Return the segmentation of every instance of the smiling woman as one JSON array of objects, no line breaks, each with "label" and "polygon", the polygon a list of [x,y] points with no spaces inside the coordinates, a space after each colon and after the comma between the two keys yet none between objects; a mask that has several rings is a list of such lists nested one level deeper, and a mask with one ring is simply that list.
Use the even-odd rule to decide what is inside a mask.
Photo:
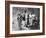
[{"label": "smiling woman", "polygon": [[[6,34],[7,32],[6,36],[22,36],[26,35],[24,36],[35,35],[43,35],[44,33],[44,3],[35,3],[31,2],[33,3],[29,2],[13,2],[9,1],[11,2],[7,1],[6,4],[6,9],[7,7],[6,12],[7,10],[6,14],[6,18],[7,16],[6,21],[6,25],[7,29],[6,27]],[[9,9],[10,7],[10,11]],[[43,19],[42,20],[42,18],[43,18]],[[7,25],[7,24],[8,24],[9,25]],[[8,30],[8,28],[9,28],[9,29]]]}]

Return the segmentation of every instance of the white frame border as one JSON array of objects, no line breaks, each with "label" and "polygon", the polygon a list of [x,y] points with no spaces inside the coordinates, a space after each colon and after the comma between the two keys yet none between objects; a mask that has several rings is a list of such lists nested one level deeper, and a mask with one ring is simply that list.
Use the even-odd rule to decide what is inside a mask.
[{"label": "white frame border", "polygon": [[[17,34],[28,33],[37,33],[42,32],[42,17],[43,19],[42,15],[43,16],[42,8],[43,10],[42,6],[34,5],[22,5],[14,4],[10,4],[10,34]],[[22,7],[33,8],[40,8],[40,30],[31,30],[25,31],[27,30],[21,31],[12,31],[12,8],[15,7]]]}]

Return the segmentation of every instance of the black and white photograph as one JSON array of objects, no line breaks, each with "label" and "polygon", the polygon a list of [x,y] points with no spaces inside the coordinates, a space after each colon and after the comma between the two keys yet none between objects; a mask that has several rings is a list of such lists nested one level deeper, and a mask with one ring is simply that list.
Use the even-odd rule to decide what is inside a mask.
[{"label": "black and white photograph", "polygon": [[38,6],[28,5],[21,5],[11,4],[10,7],[10,29],[14,34],[14,32],[19,33],[17,32],[21,33],[25,32],[23,33],[28,32],[31,33],[29,32],[33,33],[38,32],[42,32],[42,6]]},{"label": "black and white photograph", "polygon": [[40,20],[39,21],[40,17],[39,14],[40,16],[40,9],[38,8],[31,8],[19,7],[13,7],[12,10],[13,10],[12,17],[12,29],[13,31],[26,30],[36,30],[40,29],[40,22],[39,24]]}]

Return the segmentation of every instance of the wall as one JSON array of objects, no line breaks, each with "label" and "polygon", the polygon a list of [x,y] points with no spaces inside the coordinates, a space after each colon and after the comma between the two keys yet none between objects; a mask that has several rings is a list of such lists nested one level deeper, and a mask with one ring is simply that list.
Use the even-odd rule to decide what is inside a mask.
[{"label": "wall", "polygon": [[[5,0],[0,0],[0,38],[5,38],[4,36],[5,36]],[[16,38],[46,38],[46,35],[40,35],[40,36],[24,36],[24,37],[16,37]],[[45,1],[46,1],[46,0],[17,0],[17,1],[28,1],[28,2],[43,2],[46,3]],[[12,1],[16,1],[16,0],[12,0]],[[45,13],[45,16],[46,16],[46,13]],[[10,37],[13,38],[13,37]],[[45,29],[46,30],[46,28]],[[45,8],[46,9],[46,8]],[[46,11],[45,12],[46,12]],[[46,18],[45,18],[46,19]],[[45,21],[46,21],[46,20]],[[46,25],[46,24],[45,24]],[[45,27],[46,27],[46,26]],[[46,32],[46,31],[45,32]],[[46,33],[45,33],[46,34]],[[15,37],[14,37],[15,38]]]}]

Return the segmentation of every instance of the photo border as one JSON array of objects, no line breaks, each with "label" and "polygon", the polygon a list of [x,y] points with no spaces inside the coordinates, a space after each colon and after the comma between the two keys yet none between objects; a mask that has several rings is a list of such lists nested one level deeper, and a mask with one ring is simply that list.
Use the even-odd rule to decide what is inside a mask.
[{"label": "photo border", "polygon": [[[22,5],[14,4],[10,4],[10,34],[16,34],[27,33],[35,33],[42,32],[42,17],[43,13],[42,10],[42,6],[40,6],[34,5],[36,6],[32,5]],[[37,30],[26,30],[16,31],[12,31],[12,15],[13,11],[12,8],[14,7],[19,7],[30,8],[39,8],[40,12],[40,31],[39,29]]]},{"label": "photo border", "polygon": [[[27,36],[40,35],[44,35],[45,33],[45,7],[44,3],[40,3],[32,2],[25,2],[13,1],[5,1],[5,37],[14,37],[23,36]],[[42,8],[43,12],[42,10],[43,14],[43,18],[42,16],[43,19],[42,26],[42,32],[40,33],[41,32],[37,33],[30,33],[18,34],[10,34],[10,4],[15,4],[28,5],[36,5],[43,6],[43,10]]]}]

